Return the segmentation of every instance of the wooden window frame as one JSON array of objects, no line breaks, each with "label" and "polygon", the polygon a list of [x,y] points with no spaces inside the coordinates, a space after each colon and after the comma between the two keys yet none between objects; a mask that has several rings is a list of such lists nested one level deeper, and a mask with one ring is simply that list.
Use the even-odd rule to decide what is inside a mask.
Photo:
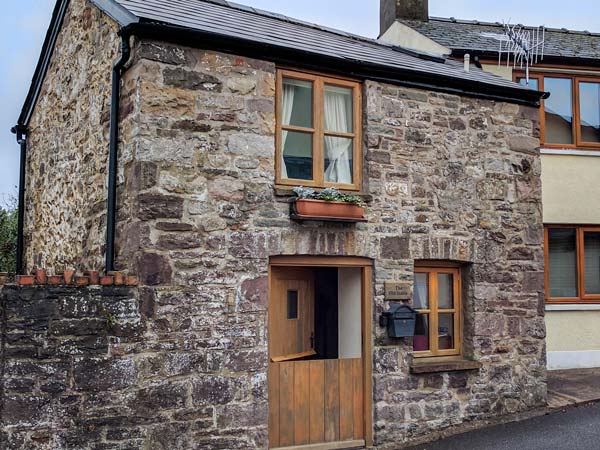
[{"label": "wooden window frame", "polygon": [[[362,187],[362,102],[361,85],[359,81],[343,78],[330,77],[322,74],[284,69],[278,69],[276,85],[276,152],[275,159],[276,181],[277,187],[286,188],[301,186],[320,188],[334,187],[346,191],[360,191]],[[284,131],[311,133],[313,138],[313,180],[289,179],[281,178],[282,144],[282,133]],[[283,78],[287,78],[312,82],[313,86],[312,111],[313,115],[313,128],[308,128],[282,124],[281,113],[283,109]],[[351,88],[353,92],[353,133],[346,133],[326,132],[324,125],[324,93],[325,85]],[[324,140],[325,136],[349,138],[353,139],[353,184],[325,182],[325,174],[325,159]]]},{"label": "wooden window frame", "polygon": [[[550,149],[575,149],[600,151],[600,143],[586,142],[581,141],[580,99],[579,91],[580,86],[580,82],[585,82],[600,83],[600,77],[550,72],[536,72],[530,75],[529,79],[536,79],[538,82],[538,88],[541,92],[545,90],[544,82],[545,78],[563,78],[570,79],[572,84],[572,98],[573,128],[572,132],[574,144],[558,144],[546,142],[546,126],[544,101],[542,101],[540,108],[540,140],[543,147]],[[525,77],[525,73],[521,72],[515,72],[512,79],[516,82]]]},{"label": "wooden window frame", "polygon": [[[584,240],[586,232],[600,232],[600,226],[589,226],[567,225],[559,224],[561,225],[546,225],[544,228],[544,247],[545,269],[544,277],[545,279],[545,291],[546,303],[551,304],[576,304],[581,303],[600,304],[600,294],[587,294],[585,291],[585,251]],[[549,229],[566,229],[575,230],[576,234],[576,255],[577,281],[578,297],[550,297],[550,290],[549,255]]]},{"label": "wooden window frame", "polygon": [[[417,309],[417,314],[427,314],[429,317],[429,351],[413,351],[413,357],[418,358],[445,357],[450,356],[458,356],[462,355],[462,324],[463,320],[462,313],[462,288],[461,271],[460,267],[445,265],[429,265],[425,266],[415,266],[414,273],[424,273],[428,274],[428,279],[429,309]],[[438,304],[438,279],[437,274],[453,274],[454,308],[450,309],[439,309]],[[454,314],[453,349],[443,350],[439,349],[439,314]]]}]

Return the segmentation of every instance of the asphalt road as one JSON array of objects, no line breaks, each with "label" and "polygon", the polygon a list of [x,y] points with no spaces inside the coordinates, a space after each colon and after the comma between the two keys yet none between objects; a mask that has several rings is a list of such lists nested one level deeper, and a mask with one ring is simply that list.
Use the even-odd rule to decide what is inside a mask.
[{"label": "asphalt road", "polygon": [[408,450],[600,450],[600,404],[595,404],[572,409],[562,412],[556,412],[524,421],[496,426],[452,437],[436,442],[412,447]]}]

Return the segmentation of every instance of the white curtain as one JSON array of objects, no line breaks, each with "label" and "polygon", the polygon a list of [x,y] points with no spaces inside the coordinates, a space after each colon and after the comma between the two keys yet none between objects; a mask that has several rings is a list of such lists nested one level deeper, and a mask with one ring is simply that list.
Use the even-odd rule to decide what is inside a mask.
[{"label": "white curtain", "polygon": [[428,275],[421,273],[416,273],[414,278],[413,297],[413,302],[415,309],[429,309],[428,288]]},{"label": "white curtain", "polygon": [[[325,172],[325,180],[329,182],[352,184],[351,159],[352,153],[352,139],[339,138],[327,136],[325,138],[325,151],[329,164]],[[348,119],[351,115],[352,105],[347,101],[349,97],[347,89],[337,89],[334,87],[328,87],[325,92],[325,126],[327,131],[336,132],[348,133],[352,132],[352,121]]]},{"label": "white curtain", "polygon": [[[283,86],[283,100],[282,123],[286,125],[290,124],[293,108],[294,99],[295,93],[295,87],[296,86],[284,83]],[[288,131],[283,130],[282,135],[281,158],[281,178],[288,178],[288,174],[287,169],[284,158],[284,150],[288,135]]]}]

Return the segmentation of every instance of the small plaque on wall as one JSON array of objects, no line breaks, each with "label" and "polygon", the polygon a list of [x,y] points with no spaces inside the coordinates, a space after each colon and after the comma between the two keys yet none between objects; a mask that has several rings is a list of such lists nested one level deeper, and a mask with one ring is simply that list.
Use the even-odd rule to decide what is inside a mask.
[{"label": "small plaque on wall", "polygon": [[406,301],[410,300],[410,287],[403,283],[393,282],[385,282],[385,300],[389,301],[398,300],[402,301]]}]

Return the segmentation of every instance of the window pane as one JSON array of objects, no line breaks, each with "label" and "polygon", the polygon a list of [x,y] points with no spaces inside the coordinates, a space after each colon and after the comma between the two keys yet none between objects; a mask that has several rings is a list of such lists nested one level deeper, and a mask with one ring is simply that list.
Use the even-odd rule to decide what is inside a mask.
[{"label": "window pane", "polygon": [[349,184],[353,184],[353,139],[326,136],[324,144],[324,155],[325,181],[336,183]]},{"label": "window pane", "polygon": [[298,319],[298,291],[295,290],[287,292],[287,319]]},{"label": "window pane", "polygon": [[539,90],[539,84],[538,79],[532,78],[529,79],[529,84],[527,84],[527,82],[526,78],[518,78],[517,80],[520,85],[524,86],[528,86],[530,89],[535,90]]},{"label": "window pane", "polygon": [[439,335],[438,346],[439,350],[443,350],[454,349],[454,314],[439,314],[438,331],[438,337]]},{"label": "window pane", "polygon": [[546,128],[546,134],[545,139],[547,143],[564,144],[573,144],[573,132],[572,83],[571,79],[563,78],[552,78],[546,77],[544,80],[544,89],[551,94],[549,98],[544,101]]},{"label": "window pane", "polygon": [[428,273],[415,273],[414,280],[413,303],[415,309],[429,309]]},{"label": "window pane", "polygon": [[282,172],[282,178],[292,179],[313,180],[313,151],[312,149],[313,135],[309,133],[304,133],[287,131],[283,131],[282,136],[283,159]]},{"label": "window pane", "polygon": [[313,91],[312,82],[285,78],[283,80],[283,93],[282,124],[295,126],[312,128],[313,116],[312,105]]},{"label": "window pane", "polygon": [[581,82],[579,86],[580,110],[581,138],[582,142],[591,142],[596,143],[600,142],[600,83]]},{"label": "window pane", "polygon": [[350,88],[346,88],[335,86],[325,85],[325,130],[329,132],[336,132],[351,133],[353,129],[352,112],[353,114],[353,90]]},{"label": "window pane", "polygon": [[578,297],[577,280],[576,229],[548,229],[548,243],[550,290],[550,297]]},{"label": "window pane", "polygon": [[584,249],[585,271],[585,290],[586,294],[600,294],[600,232],[584,232]]},{"label": "window pane", "polygon": [[415,335],[413,339],[413,351],[429,351],[429,314],[417,314],[416,320]]},{"label": "window pane", "polygon": [[438,276],[438,309],[454,309],[454,285],[453,287],[454,278],[452,274],[443,274],[439,273]]}]

